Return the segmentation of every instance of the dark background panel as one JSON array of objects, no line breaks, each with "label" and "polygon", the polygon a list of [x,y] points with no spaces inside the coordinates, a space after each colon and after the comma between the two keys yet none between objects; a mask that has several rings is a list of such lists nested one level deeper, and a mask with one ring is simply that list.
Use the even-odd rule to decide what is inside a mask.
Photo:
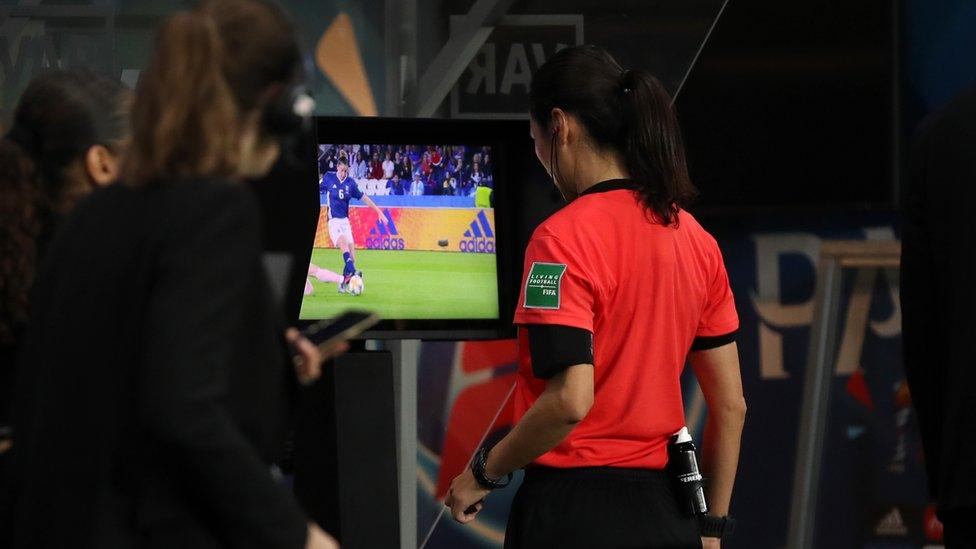
[{"label": "dark background panel", "polygon": [[698,206],[702,210],[756,208],[884,208],[894,205],[898,136],[895,130],[895,4],[889,0],[843,3],[825,1],[789,2],[755,0],[731,2],[708,42],[677,99],[693,180],[702,191]]}]

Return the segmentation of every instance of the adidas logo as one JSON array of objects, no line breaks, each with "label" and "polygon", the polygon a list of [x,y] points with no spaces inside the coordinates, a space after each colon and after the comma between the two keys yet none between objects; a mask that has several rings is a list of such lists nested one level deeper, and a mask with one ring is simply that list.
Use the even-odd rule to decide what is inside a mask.
[{"label": "adidas logo", "polygon": [[873,533],[877,536],[894,537],[906,537],[908,534],[908,529],[904,523],[900,510],[894,507],[888,514],[884,516],[876,526]]},{"label": "adidas logo", "polygon": [[382,210],[385,218],[385,223],[378,220],[374,227],[370,229],[370,235],[390,235],[397,236],[399,235],[398,230],[389,211],[390,210]]},{"label": "adidas logo", "polygon": [[484,210],[480,210],[473,220],[470,224],[470,228],[464,232],[463,237],[459,243],[459,251],[467,253],[495,253],[495,248],[494,233]]},{"label": "adidas logo", "polygon": [[485,214],[484,210],[481,210],[470,224],[470,229],[464,232],[464,238],[494,238],[494,234],[490,224]]}]

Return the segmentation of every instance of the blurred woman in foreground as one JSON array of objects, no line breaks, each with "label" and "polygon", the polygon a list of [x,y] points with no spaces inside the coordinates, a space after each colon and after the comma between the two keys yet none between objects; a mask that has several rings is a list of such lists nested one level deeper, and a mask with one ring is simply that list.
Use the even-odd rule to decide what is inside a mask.
[{"label": "blurred woman in foreground", "polygon": [[[292,25],[276,5],[258,0],[212,0],[170,18],[159,33],[149,68],[142,74],[133,109],[132,141],[121,167],[121,183],[91,196],[64,222],[47,253],[59,260],[42,271],[26,337],[14,416],[16,498],[15,547],[336,547],[335,541],[307,519],[287,489],[270,476],[269,466],[280,445],[295,377],[287,364],[283,319],[279,319],[261,263],[262,244],[260,215],[255,199],[240,180],[266,174],[278,156],[280,117],[289,115],[301,71],[299,48]],[[314,378],[318,372],[302,370],[299,377]]]},{"label": "blurred woman in foreground", "polygon": [[129,135],[128,118],[132,93],[120,82],[97,76],[86,71],[51,71],[36,77],[27,87],[15,110],[10,130],[0,140],[0,445],[0,480],[6,467],[6,455],[13,445],[9,416],[13,377],[13,367],[27,321],[30,290],[43,253],[57,223],[83,196],[114,181],[119,173],[120,154]]}]

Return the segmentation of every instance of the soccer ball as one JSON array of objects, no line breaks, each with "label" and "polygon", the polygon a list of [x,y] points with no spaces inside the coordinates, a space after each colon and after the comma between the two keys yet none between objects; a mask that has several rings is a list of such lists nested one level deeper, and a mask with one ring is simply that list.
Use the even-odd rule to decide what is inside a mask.
[{"label": "soccer ball", "polygon": [[349,280],[346,286],[347,291],[351,294],[355,296],[362,294],[364,287],[364,283],[362,277],[358,275],[353,275]]}]

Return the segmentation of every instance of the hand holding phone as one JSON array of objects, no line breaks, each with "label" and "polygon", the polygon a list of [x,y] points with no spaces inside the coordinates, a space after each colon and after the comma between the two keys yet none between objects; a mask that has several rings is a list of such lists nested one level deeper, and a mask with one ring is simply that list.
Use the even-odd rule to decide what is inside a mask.
[{"label": "hand holding phone", "polygon": [[351,310],[334,319],[318,321],[308,326],[302,331],[302,335],[324,352],[333,347],[335,343],[349,340],[358,336],[379,322],[379,317],[374,313],[363,311]]},{"label": "hand holding phone", "polygon": [[322,364],[346,352],[350,346],[344,341],[336,341],[328,348],[320,349],[305,337],[295,328],[289,328],[286,332],[286,338],[293,354],[292,358],[298,380],[303,385],[309,385],[318,379],[322,373]]},{"label": "hand holding phone", "polygon": [[361,334],[379,320],[375,314],[359,311],[350,311],[333,320],[316,322],[309,326],[302,332],[292,327],[286,333],[286,338],[292,349],[294,366],[300,383],[307,385],[317,380],[321,375],[323,363],[342,354],[349,349],[348,340]]}]

